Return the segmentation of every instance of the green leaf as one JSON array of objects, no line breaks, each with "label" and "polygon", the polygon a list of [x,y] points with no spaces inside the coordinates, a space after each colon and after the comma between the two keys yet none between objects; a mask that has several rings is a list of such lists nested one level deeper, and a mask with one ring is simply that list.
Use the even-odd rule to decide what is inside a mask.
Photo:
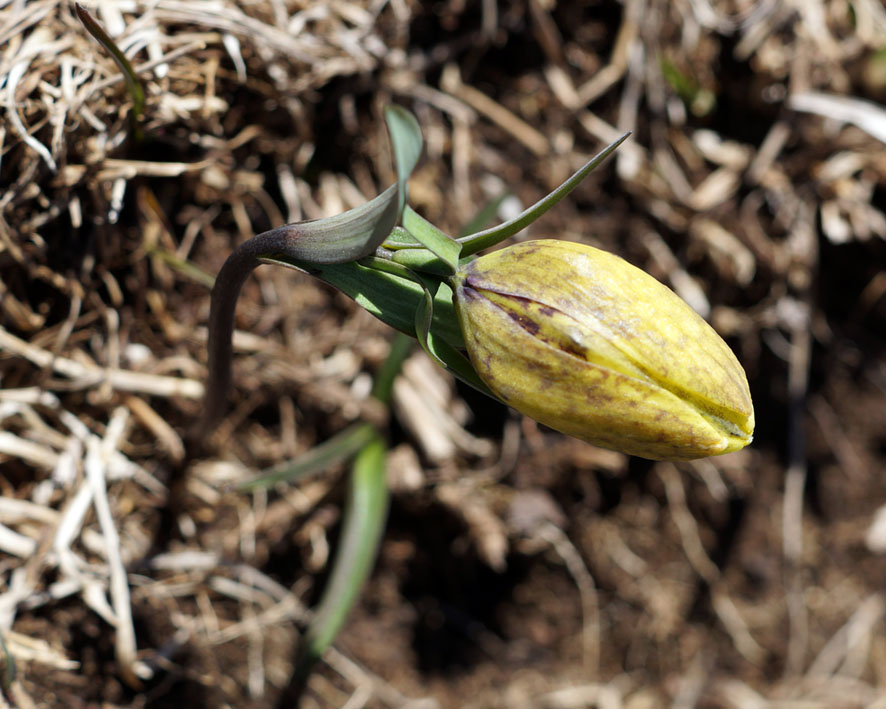
[{"label": "green leaf", "polygon": [[406,247],[394,251],[390,256],[390,260],[414,272],[445,278],[453,274],[453,267],[428,249],[424,248]]},{"label": "green leaf", "polygon": [[362,449],[355,459],[343,517],[341,534],[327,585],[324,590],[317,611],[306,632],[296,672],[297,676],[304,677],[314,663],[332,643],[345,621],[370,573],[375,560],[386,519],[389,500],[385,466],[386,444],[377,433]]},{"label": "green leaf", "polygon": [[16,680],[17,672],[15,659],[10,652],[6,644],[4,635],[0,632],[0,650],[2,650],[3,657],[0,661],[2,664],[2,670],[0,670],[0,686],[2,686],[4,693],[9,694],[12,684]]},{"label": "green leaf", "polygon": [[[324,265],[295,262],[282,258],[267,258],[262,261],[298,269],[329,283],[353,299],[362,307],[393,328],[415,338],[415,313],[424,298],[423,286],[416,280],[416,275],[401,265],[385,259],[370,257],[359,262]],[[465,346],[452,301],[452,290],[444,283],[437,289],[434,301],[432,331],[440,338],[460,349]]]},{"label": "green leaf", "polygon": [[355,423],[341,431],[296,459],[266,470],[255,477],[237,485],[238,490],[245,491],[269,487],[280,482],[292,482],[309,475],[321,472],[338,463],[342,463],[352,457],[376,435],[375,427],[368,423]]},{"label": "green leaf", "polygon": [[592,171],[616,149],[631,134],[628,132],[602,150],[560,186],[516,217],[498,226],[458,239],[463,245],[462,255],[467,256],[492,246],[517,233],[536,220],[568,194]]},{"label": "green leaf", "polygon": [[470,361],[461,351],[445,340],[436,336],[432,329],[429,333],[426,345],[426,350],[436,361],[441,362],[447,371],[469,386],[491,398],[500,401],[499,397],[492,392],[482,380],[477,373]]},{"label": "green leaf", "polygon": [[399,226],[394,228],[382,245],[383,248],[390,250],[396,250],[410,248],[421,248],[422,245],[412,234],[402,227]]},{"label": "green leaf", "polygon": [[496,400],[497,398],[479,377],[469,360],[458,350],[443,339],[436,336],[431,327],[433,316],[435,299],[440,289],[449,289],[446,284],[428,279],[422,279],[424,298],[417,309],[415,315],[415,330],[417,339],[426,353],[442,367],[467,384]]},{"label": "green leaf", "polygon": [[408,197],[407,182],[419,159],[423,143],[420,127],[414,116],[406,110],[398,106],[387,106],[385,110],[385,119],[390,134],[396,162],[398,181],[398,215],[402,213]]},{"label": "green leaf", "polygon": [[389,405],[392,397],[394,381],[399,374],[403,363],[411,351],[415,341],[405,334],[398,332],[392,342],[388,356],[375,376],[371,393],[373,397],[383,404]]},{"label": "green leaf", "polygon": [[[408,232],[413,235],[418,242],[443,262],[449,268],[449,274],[453,274],[457,270],[459,257],[462,249],[462,245],[447,235],[412,209],[408,204],[403,213],[403,225]],[[404,254],[397,252],[392,260],[397,261],[397,257]]]},{"label": "green leaf", "polygon": [[420,157],[422,140],[418,123],[408,111],[399,107],[387,107],[384,116],[390,133],[397,168],[397,183],[369,202],[345,213],[325,218],[286,225],[259,235],[254,239],[264,239],[268,248],[258,257],[283,258],[317,264],[333,264],[357,260],[373,253],[385,240],[399,221],[407,198],[407,182]]},{"label": "green leaf", "polygon": [[[293,263],[283,260],[267,259],[266,262],[285,266],[306,272],[332,285],[353,299],[362,307],[384,322],[402,333],[418,339],[428,313],[431,313],[431,325],[422,345],[429,355],[459,379],[488,396],[496,398],[477,375],[470,362],[461,352],[465,346],[461,329],[454,308],[452,291],[448,284],[431,277],[424,278],[389,260],[377,258],[369,258],[359,262],[321,266]],[[427,303],[428,291],[433,299],[433,305],[429,308]]]},{"label": "green leaf", "polygon": [[213,276],[188,260],[180,258],[177,254],[166,249],[155,247],[147,249],[147,253],[164,261],[176,270],[193,281],[210,289],[214,286],[215,279]]},{"label": "green leaf", "polygon": [[335,216],[285,225],[258,235],[253,239],[262,241],[262,249],[258,257],[276,257],[320,264],[342,263],[355,260],[373,253],[391,231],[399,219],[398,196],[398,185],[392,185],[376,198],[356,208]]},{"label": "green leaf", "polygon": [[[398,223],[406,199],[407,181],[419,158],[422,143],[417,121],[402,108],[391,108],[386,115],[397,162],[398,182],[369,202],[342,214],[327,218],[287,225],[260,234],[238,246],[223,264],[213,288],[210,311],[208,345],[208,372],[203,414],[190,431],[188,437],[199,440],[208,434],[224,411],[231,375],[233,325],[237,299],[242,285],[255,267],[262,263],[281,263],[309,272],[313,269],[326,265],[350,263],[374,253]],[[354,274],[345,272],[348,279]],[[408,316],[411,323],[413,309]]]},{"label": "green leaf", "polygon": [[427,285],[423,282],[421,282],[423,298],[420,301],[414,315],[415,334],[422,348],[441,366],[446,366],[443,362],[435,357],[428,347],[428,337],[433,318],[433,305],[434,297]]}]

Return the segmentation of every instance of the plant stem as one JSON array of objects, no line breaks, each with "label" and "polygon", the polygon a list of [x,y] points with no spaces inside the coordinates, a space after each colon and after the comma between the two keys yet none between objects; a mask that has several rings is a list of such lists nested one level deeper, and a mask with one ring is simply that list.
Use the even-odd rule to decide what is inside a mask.
[{"label": "plant stem", "polygon": [[261,257],[271,254],[285,252],[289,238],[275,230],[256,236],[237,247],[229,256],[219,272],[212,290],[207,342],[208,360],[208,370],[202,415],[191,432],[191,438],[195,440],[203,439],[224,414],[226,407],[226,400],[231,381],[231,372],[236,304],[243,284],[252,271],[261,263]]}]

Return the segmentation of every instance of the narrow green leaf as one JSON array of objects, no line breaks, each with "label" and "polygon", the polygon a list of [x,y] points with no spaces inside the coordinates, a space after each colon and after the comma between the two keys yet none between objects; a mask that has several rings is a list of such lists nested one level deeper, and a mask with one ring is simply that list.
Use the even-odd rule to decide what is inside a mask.
[{"label": "narrow green leaf", "polygon": [[354,462],[348,496],[345,507],[341,534],[327,585],[324,590],[316,613],[305,634],[300,658],[296,670],[297,676],[304,677],[314,663],[332,643],[345,621],[370,573],[375,560],[386,519],[389,500],[385,466],[386,444],[377,433],[361,450]]},{"label": "narrow green leaf", "polygon": [[390,256],[390,260],[414,272],[445,278],[453,274],[452,265],[442,260],[437,255],[425,248],[407,248],[396,249]]},{"label": "narrow green leaf", "polygon": [[149,248],[147,253],[164,261],[176,270],[193,281],[210,289],[214,286],[215,279],[213,276],[191,262],[181,258],[174,253],[166,249],[160,248]]},{"label": "narrow green leaf", "polygon": [[470,361],[461,351],[445,340],[436,336],[432,329],[428,335],[426,351],[437,361],[442,363],[445,368],[455,377],[476,390],[494,399],[499,399],[480,378]]},{"label": "narrow green leaf", "polygon": [[[267,259],[266,262],[285,266],[306,272],[332,285],[353,299],[362,307],[387,324],[402,333],[418,339],[417,322],[423,323],[430,309],[432,323],[423,345],[428,354],[459,379],[486,395],[496,398],[477,375],[469,361],[461,352],[465,345],[452,300],[453,294],[448,284],[429,277],[424,278],[425,284],[419,282],[419,277],[401,265],[385,259],[369,258],[359,262],[318,266],[289,262],[285,260]],[[428,309],[426,289],[430,291],[433,298],[433,307]]]},{"label": "narrow green leaf", "polygon": [[132,126],[137,139],[141,139],[142,135],[138,122],[143,114],[145,105],[145,95],[141,84],[130,62],[115,42],[85,8],[76,2],[74,6],[77,15],[81,22],[90,34],[100,43],[116,62],[123,75],[127,90],[133,102],[133,107],[131,115]]},{"label": "narrow green leaf", "polygon": [[497,398],[479,377],[468,359],[457,349],[443,339],[436,336],[431,327],[433,319],[434,305],[438,292],[442,289],[448,290],[448,286],[438,281],[422,279],[424,298],[419,304],[415,314],[415,328],[416,336],[423,349],[435,362],[461,380],[479,391],[493,398]]},{"label": "narrow green leaf", "polygon": [[[415,275],[401,265],[386,259],[370,257],[357,262],[324,265],[294,262],[284,258],[264,258],[263,262],[287,266],[310,274],[336,287],[376,317],[400,332],[415,337],[415,312],[424,297],[422,286],[417,282]],[[444,282],[438,290],[435,298],[432,331],[440,338],[460,349],[465,346],[452,301],[452,291]]]},{"label": "narrow green leaf", "polygon": [[415,334],[421,346],[429,356],[436,360],[439,365],[445,367],[444,363],[435,357],[428,347],[428,335],[431,327],[433,316],[433,305],[434,297],[427,285],[421,282],[423,298],[420,301],[414,315]]},{"label": "narrow green leaf", "polygon": [[628,132],[602,150],[560,186],[516,217],[498,226],[458,239],[463,245],[462,255],[467,256],[492,246],[517,233],[536,220],[568,194],[592,171],[616,149],[631,134]]},{"label": "narrow green leaf", "polygon": [[394,381],[399,374],[403,363],[411,351],[415,341],[405,334],[398,332],[392,341],[389,354],[375,376],[371,393],[373,397],[383,404],[388,405],[392,397]]},{"label": "narrow green leaf", "polygon": [[402,213],[408,198],[408,180],[420,157],[423,143],[420,127],[416,119],[411,113],[399,106],[386,106],[385,111],[385,119],[390,135],[396,162],[398,181],[398,215]]},{"label": "narrow green leaf", "polygon": [[245,491],[269,487],[280,482],[293,482],[304,477],[321,472],[336,464],[341,463],[351,458],[376,435],[375,427],[368,423],[354,423],[296,459],[263,471],[258,476],[237,485],[238,490]]},{"label": "narrow green leaf", "polygon": [[[459,257],[463,246],[457,241],[453,239],[421,216],[407,204],[403,213],[403,225],[408,232],[414,236],[417,241],[436,256],[450,268],[449,274],[453,274],[457,270]],[[393,257],[396,262],[397,253]]]},{"label": "narrow green leaf", "polygon": [[0,632],[0,649],[3,653],[2,664],[2,670],[0,670],[0,685],[5,693],[8,695],[12,685],[16,678],[17,674],[15,659],[10,652],[6,644],[4,635]]}]

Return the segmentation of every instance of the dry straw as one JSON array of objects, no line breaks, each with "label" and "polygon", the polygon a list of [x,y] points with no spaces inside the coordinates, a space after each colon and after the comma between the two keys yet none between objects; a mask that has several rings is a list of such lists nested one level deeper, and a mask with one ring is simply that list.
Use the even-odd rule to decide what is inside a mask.
[{"label": "dry straw", "polygon": [[[384,357],[387,334],[379,325],[291,274],[263,273],[245,300],[233,346],[239,355],[237,403],[217,435],[227,445],[191,464],[184,482],[171,474],[184,463],[180,434],[196,415],[204,362],[207,272],[239,241],[285,221],[324,216],[358,204],[392,181],[379,107],[395,98],[415,105],[429,142],[426,163],[411,184],[415,202],[454,231],[483,201],[483,185],[506,179],[528,205],[627,129],[637,136],[618,153],[614,185],[631,203],[631,223],[611,225],[600,208],[596,229],[612,248],[627,249],[748,351],[776,352],[789,379],[761,378],[763,388],[787,388],[800,404],[808,394],[812,347],[833,347],[810,288],[819,264],[817,232],[834,245],[886,238],[886,219],[876,198],[885,183],[882,82],[870,69],[886,30],[886,11],[878,0],[754,2],[624,0],[607,49],[597,52],[595,34],[568,43],[555,18],[569,2],[481,3],[476,29],[460,27],[462,2],[433,4],[460,30],[428,47],[413,44],[426,4],[405,2],[200,2],[105,0],[86,4],[132,62],[147,92],[144,132],[173,141],[168,155],[140,154],[130,140],[129,103],[120,71],[62,0],[11,0],[0,7],[0,634],[19,671],[3,699],[22,707],[46,705],[50,696],[128,702],[115,676],[135,686],[151,677],[187,675],[219,703],[261,702],[285,687],[312,577],[326,561],[334,513],[324,506],[335,480],[323,478],[265,495],[233,494],[229,487],[252,470],[282,462],[312,443],[322,416],[327,430],[359,417],[366,399],[362,376]],[[821,444],[851,485],[873,489],[870,458],[842,428],[841,401],[819,395],[790,409],[786,472],[762,454],[713,467],[656,468],[653,490],[622,501],[619,511],[566,524],[555,504],[518,486],[538,487],[561,466],[623,479],[625,459],[554,441],[529,425],[512,422],[502,443],[468,435],[450,380],[432,378],[413,362],[399,387],[397,408],[408,423],[420,409],[450,432],[443,440],[417,435],[402,451],[401,479],[411,504],[458,505],[466,535],[490,566],[500,566],[508,551],[549,552],[548,559],[575,587],[573,663],[547,673],[503,672],[493,659],[459,685],[482,705],[513,696],[543,706],[884,707],[883,590],[870,587],[859,570],[883,544],[873,517],[852,521],[862,532],[810,515],[803,494],[807,479],[806,411],[824,432]],[[720,51],[766,83],[743,88],[769,101],[759,140],[696,128],[705,95],[683,99],[662,73],[662,57],[715,95],[724,82],[712,57]],[[413,667],[378,665],[390,684],[341,650],[326,655],[330,676],[311,686],[318,703],[400,706],[431,692]],[[707,553],[715,528],[693,500],[720,501],[731,495],[745,505],[763,551],[735,551],[767,584],[758,596],[740,585],[740,570]],[[498,87],[473,82],[467,50],[520,34],[538,50],[539,65]],[[322,134],[321,103],[352,136],[365,136],[350,166],[304,178]],[[276,543],[291,537],[302,554],[303,579],[285,587],[261,571]],[[588,237],[588,214],[566,214],[546,224],[575,239]],[[764,293],[751,309],[721,304],[723,288],[755,288]],[[859,307],[871,312],[886,291],[882,277],[865,284]],[[656,668],[625,672],[607,655],[613,647]],[[711,616],[700,624],[691,615],[698,588],[710,588]],[[111,672],[89,660],[86,644],[104,649],[117,665]],[[515,524],[509,515],[522,500],[539,524]],[[176,191],[176,214],[153,206],[162,190]],[[707,279],[700,287],[690,254],[703,253]],[[164,524],[174,529],[175,544],[154,548]],[[753,502],[762,489],[781,504],[761,510]],[[350,78],[367,98],[332,91]],[[184,501],[170,520],[162,514],[168,498]],[[582,669],[599,661],[601,683]],[[862,84],[879,105],[852,94]],[[380,579],[379,598],[398,592]],[[269,125],[281,115],[290,136]]]}]

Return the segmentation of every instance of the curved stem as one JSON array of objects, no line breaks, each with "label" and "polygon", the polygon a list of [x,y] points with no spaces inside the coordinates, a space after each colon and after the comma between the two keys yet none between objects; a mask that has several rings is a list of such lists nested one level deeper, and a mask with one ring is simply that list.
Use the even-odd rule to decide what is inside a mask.
[{"label": "curved stem", "polygon": [[236,305],[242,286],[246,279],[261,262],[261,258],[270,254],[285,252],[289,238],[276,230],[256,236],[237,247],[229,256],[223,265],[212,289],[207,341],[208,361],[208,370],[203,403],[203,412],[192,432],[192,438],[199,439],[204,438],[225,413],[227,393],[230,387],[233,350],[233,336]]}]

